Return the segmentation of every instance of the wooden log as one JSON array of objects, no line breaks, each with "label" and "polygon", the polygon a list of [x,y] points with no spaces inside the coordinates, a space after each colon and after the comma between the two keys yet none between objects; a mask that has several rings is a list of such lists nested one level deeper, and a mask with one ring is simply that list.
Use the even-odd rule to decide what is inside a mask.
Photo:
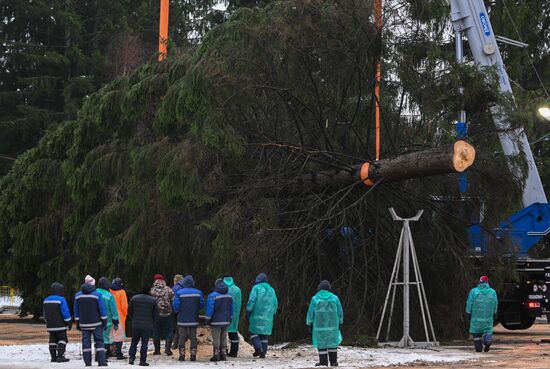
[{"label": "wooden log", "polygon": [[369,187],[383,178],[384,182],[394,182],[409,179],[426,177],[436,175],[462,172],[472,165],[475,159],[475,149],[468,143],[460,140],[454,143],[422,151],[417,151],[391,158],[380,160],[374,163],[366,163],[355,165],[347,170],[325,170],[307,174],[299,177],[295,186],[315,190],[322,190],[328,188],[339,189],[352,184],[362,182]]}]

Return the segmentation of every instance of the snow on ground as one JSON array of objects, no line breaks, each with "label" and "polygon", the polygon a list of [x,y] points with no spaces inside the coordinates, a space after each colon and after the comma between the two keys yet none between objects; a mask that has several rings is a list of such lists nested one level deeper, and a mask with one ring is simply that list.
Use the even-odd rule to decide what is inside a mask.
[{"label": "snow on ground", "polygon": [[[165,369],[171,369],[177,366],[189,368],[200,368],[215,367],[221,369],[250,369],[271,368],[276,369],[299,368],[313,368],[318,357],[315,349],[310,346],[302,346],[295,349],[285,349],[276,348],[269,351],[267,359],[255,359],[249,356],[235,359],[229,358],[229,362],[215,363],[210,363],[207,358],[199,358],[198,362],[192,363],[187,361],[183,363],[177,361],[177,355],[170,357],[163,355],[161,357],[149,355],[148,360],[152,368]],[[339,348],[339,362],[341,367],[348,368],[361,368],[377,366],[384,366],[428,362],[449,363],[474,359],[474,355],[466,352],[448,348],[437,348],[437,350],[415,349],[368,349],[348,347]],[[34,345],[0,346],[0,369],[14,368],[25,369],[48,368],[76,368],[84,366],[80,353],[80,345],[76,343],[69,343],[67,356],[72,360],[66,364],[50,363],[48,348],[47,344]],[[107,366],[113,368],[128,368],[127,360],[111,360]],[[127,353],[128,345],[127,343],[123,352]]]}]

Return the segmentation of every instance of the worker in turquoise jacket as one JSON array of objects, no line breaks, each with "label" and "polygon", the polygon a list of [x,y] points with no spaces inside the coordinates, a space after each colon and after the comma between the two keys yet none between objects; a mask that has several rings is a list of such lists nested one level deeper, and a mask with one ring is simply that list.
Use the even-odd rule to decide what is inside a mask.
[{"label": "worker in turquoise jacket", "polygon": [[246,314],[249,325],[250,338],[255,350],[253,356],[265,359],[268,347],[268,336],[272,334],[273,322],[278,306],[278,303],[275,291],[269,284],[265,273],[260,273],[256,278],[256,283],[252,288],[246,308]]},{"label": "worker in turquoise jacket", "polygon": [[116,303],[114,296],[110,293],[111,283],[106,277],[101,277],[98,281],[98,288],[97,290],[101,295],[106,306],[107,314],[107,323],[103,330],[103,339],[105,347],[106,355],[106,359],[110,356],[111,352],[111,344],[113,344],[112,338],[110,334],[112,326],[116,332],[119,327],[119,315],[117,310]]},{"label": "worker in turquoise jacket", "polygon": [[233,307],[232,318],[231,323],[227,330],[230,343],[230,348],[229,353],[226,355],[232,357],[237,357],[239,345],[239,340],[238,329],[241,310],[242,304],[242,295],[241,290],[235,283],[231,276],[225,276],[224,281],[228,287],[228,293],[232,296],[233,300]]},{"label": "worker in turquoise jacket", "polygon": [[319,357],[319,362],[314,366],[328,366],[329,360],[331,366],[338,366],[337,355],[337,349],[342,340],[342,336],[340,331],[340,327],[343,323],[343,310],[339,299],[332,291],[331,285],[327,280],[323,280],[319,285],[317,294],[311,300],[308,311],[306,320],[306,324],[312,336],[313,346],[318,349]]},{"label": "worker in turquoise jacket", "polygon": [[492,340],[493,326],[494,318],[497,312],[498,302],[497,295],[494,289],[489,286],[489,278],[486,276],[481,276],[478,286],[472,289],[469,294],[466,306],[466,312],[470,323],[470,327],[469,331],[472,335],[474,339],[474,344],[476,352],[489,351]]}]

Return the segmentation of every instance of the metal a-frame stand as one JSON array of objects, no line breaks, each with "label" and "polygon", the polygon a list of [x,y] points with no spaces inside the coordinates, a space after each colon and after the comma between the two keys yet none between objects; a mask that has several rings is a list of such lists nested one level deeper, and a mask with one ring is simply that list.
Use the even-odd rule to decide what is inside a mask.
[{"label": "metal a-frame stand", "polygon": [[[415,217],[409,218],[402,218],[397,215],[393,208],[388,208],[394,221],[403,221],[403,227],[401,231],[399,244],[388,289],[380,322],[377,333],[377,340],[380,341],[380,335],[386,316],[388,304],[390,305],[386,330],[385,344],[394,346],[410,348],[415,347],[438,346],[435,336],[430,313],[420,271],[409,223],[412,221],[418,221],[424,210],[420,210]],[[414,342],[410,336],[410,285],[416,285],[418,294],[426,341],[424,342]],[[396,291],[399,286],[403,286],[403,336],[399,342],[388,342],[394,306]],[[414,281],[410,281],[410,266],[411,258],[414,272]],[[402,260],[403,278],[399,282],[400,265]]]}]

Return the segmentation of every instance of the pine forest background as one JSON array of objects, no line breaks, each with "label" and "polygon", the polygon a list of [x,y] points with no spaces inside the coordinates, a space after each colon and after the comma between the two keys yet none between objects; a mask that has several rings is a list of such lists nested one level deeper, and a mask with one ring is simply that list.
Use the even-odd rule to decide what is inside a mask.
[{"label": "pine forest background", "polygon": [[[383,40],[373,25],[372,0],[232,0],[225,5],[209,0],[171,0],[169,58],[156,62],[159,2],[140,0],[4,0],[0,5],[0,281],[19,288],[24,297],[24,311],[37,313],[52,281],[62,281],[71,293],[78,289],[84,275],[123,277],[129,290],[135,291],[156,272],[192,274],[206,293],[216,277],[230,272],[244,291],[248,291],[257,272],[266,271],[281,300],[274,335],[280,340],[305,338],[304,316],[311,296],[322,278],[330,279],[346,311],[345,336],[351,340],[375,333],[399,236],[399,225],[391,220],[387,207],[394,206],[399,214],[413,215],[419,207],[427,210],[412,229],[439,338],[464,335],[464,297],[481,270],[491,274],[495,284],[515,277],[509,263],[495,255],[476,261],[470,257],[466,228],[484,204],[484,226],[491,227],[520,206],[521,179],[509,175],[487,107],[498,101],[507,107],[515,125],[526,126],[546,189],[550,184],[550,140],[540,139],[549,128],[536,113],[536,108],[550,100],[540,82],[550,86],[550,2],[531,0],[486,1],[495,32],[530,44],[526,50],[501,45],[519,109],[514,111],[510,96],[498,95],[493,70],[478,70],[470,63],[457,66],[446,0],[385,0]],[[469,140],[477,149],[477,161],[469,171],[469,198],[460,201],[456,176],[441,176],[389,184],[382,182],[369,189],[357,183],[344,188],[311,189],[295,182],[301,174],[332,168],[342,169],[374,158],[374,64],[382,54],[382,158],[453,142],[456,114],[464,105],[470,121]],[[548,241],[535,251],[547,256]]]}]

